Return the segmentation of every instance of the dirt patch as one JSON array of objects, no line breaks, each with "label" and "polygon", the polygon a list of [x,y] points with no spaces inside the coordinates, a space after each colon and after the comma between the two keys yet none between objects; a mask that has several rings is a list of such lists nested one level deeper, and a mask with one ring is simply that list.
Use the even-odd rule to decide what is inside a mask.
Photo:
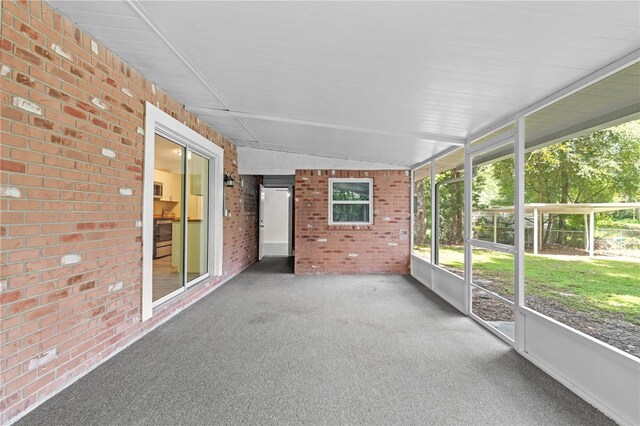
[{"label": "dirt patch", "polygon": [[[630,354],[640,358],[640,326],[625,320],[622,315],[595,311],[589,312],[576,310],[554,299],[538,296],[525,295],[525,306],[575,329],[611,345]],[[489,293],[476,289],[473,294],[473,313],[487,321],[514,321],[513,307],[493,297]],[[511,301],[515,299],[509,294],[504,289],[513,287],[513,283],[501,282],[476,275],[474,283]],[[586,253],[582,250],[563,247],[557,247],[555,254],[571,254]],[[446,269],[461,276],[463,271],[457,268],[442,266]],[[573,297],[567,293],[566,297]]]},{"label": "dirt patch", "polygon": [[502,321],[513,322],[515,319],[515,315],[513,307],[491,296],[487,293],[480,290],[474,289],[473,296],[473,313],[486,321]]},{"label": "dirt patch", "polygon": [[636,325],[625,320],[620,316],[613,314],[602,315],[597,312],[587,312],[575,310],[552,299],[535,296],[525,296],[525,306],[552,318],[566,325],[598,339],[639,358],[640,356],[640,326]]},{"label": "dirt patch", "polygon": [[[607,343],[636,357],[640,357],[640,326],[625,320],[623,316],[610,313],[579,311],[564,304],[557,300],[545,297],[525,295],[525,306],[554,319],[566,325]],[[473,312],[487,321],[514,321],[514,314],[512,306],[500,301],[483,291],[475,289],[473,296]],[[505,294],[502,290],[505,284],[496,283],[489,279],[477,278],[476,283],[484,288],[501,296],[510,301],[514,300],[512,295]],[[566,297],[572,297],[569,293]]]}]

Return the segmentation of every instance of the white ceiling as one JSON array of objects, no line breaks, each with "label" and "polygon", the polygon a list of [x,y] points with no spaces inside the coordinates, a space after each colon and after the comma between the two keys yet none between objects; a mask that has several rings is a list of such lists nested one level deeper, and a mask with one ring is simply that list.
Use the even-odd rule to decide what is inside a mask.
[{"label": "white ceiling", "polygon": [[464,140],[466,136],[516,112],[625,55],[640,48],[640,2],[276,2],[117,2],[51,1],[54,6],[193,111],[240,146],[343,159],[382,163],[402,168],[413,165]]}]

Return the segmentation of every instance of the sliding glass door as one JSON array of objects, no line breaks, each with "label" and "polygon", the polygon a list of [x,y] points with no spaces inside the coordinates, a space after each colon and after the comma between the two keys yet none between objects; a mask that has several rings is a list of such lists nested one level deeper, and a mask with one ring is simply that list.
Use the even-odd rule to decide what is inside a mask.
[{"label": "sliding glass door", "polygon": [[183,241],[179,236],[183,223],[184,218],[182,212],[184,196],[185,166],[183,160],[185,156],[186,148],[159,135],[156,135],[155,143],[154,181],[153,244],[153,302],[158,301],[175,292],[181,290],[184,285],[183,263],[184,259]]},{"label": "sliding glass door", "polygon": [[209,225],[209,180],[211,163],[210,159],[181,144],[156,133],[155,138],[153,219],[154,227],[154,236],[152,298],[154,305],[160,304],[181,292],[188,286],[209,275]]},{"label": "sliding glass door", "polygon": [[189,151],[187,157],[187,186],[188,190],[186,246],[187,260],[187,284],[209,273],[208,238],[209,219],[208,215],[209,193],[209,171],[210,163],[208,159],[194,152]]}]

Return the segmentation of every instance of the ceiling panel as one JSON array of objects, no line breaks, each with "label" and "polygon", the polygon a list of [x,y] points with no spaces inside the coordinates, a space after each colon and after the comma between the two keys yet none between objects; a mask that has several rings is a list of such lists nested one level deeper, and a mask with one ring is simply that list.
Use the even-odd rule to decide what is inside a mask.
[{"label": "ceiling panel", "polygon": [[[172,2],[152,2],[142,4],[150,18],[214,85],[230,109],[293,118],[399,131],[421,131],[463,136],[531,103],[639,47],[638,35],[639,3],[629,2],[612,7],[611,3],[583,2],[568,5],[549,1],[543,6],[521,2],[481,4],[461,2],[388,2],[310,3],[218,2],[186,3],[182,8],[199,12],[178,14]],[[211,37],[193,37],[193,31],[206,31]]]},{"label": "ceiling panel", "polygon": [[[408,138],[376,135],[376,130],[406,134],[431,133],[463,138],[524,108],[640,47],[640,2],[252,2],[104,2],[54,1],[55,6],[184,104],[193,109],[213,108],[246,114],[271,116],[275,120],[239,119],[212,114],[200,116],[239,145],[400,165],[415,164],[452,146]],[[298,120],[373,130],[357,132],[286,122]],[[611,86],[604,96],[625,97],[624,86]],[[153,28],[135,12],[135,8],[144,15]],[[192,70],[196,70],[207,85],[198,80]],[[172,48],[188,62],[188,67]],[[159,31],[171,47],[158,36]]]},{"label": "ceiling panel", "polygon": [[195,78],[190,69],[132,7],[128,1],[60,1],[49,2],[99,41],[166,91],[183,104],[201,103],[217,108],[225,108],[218,98],[202,82]]}]

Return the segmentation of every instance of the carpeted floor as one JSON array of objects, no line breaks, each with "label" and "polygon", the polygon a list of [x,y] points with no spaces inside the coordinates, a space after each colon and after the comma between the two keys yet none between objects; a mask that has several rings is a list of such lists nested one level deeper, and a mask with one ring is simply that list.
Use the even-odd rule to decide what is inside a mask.
[{"label": "carpeted floor", "polygon": [[471,319],[463,316],[410,277],[392,276],[296,276],[290,273],[293,265],[285,258],[266,258],[212,294],[145,337],[22,419],[20,425],[251,424],[401,424],[594,425],[613,424],[610,420],[519,355]]}]

